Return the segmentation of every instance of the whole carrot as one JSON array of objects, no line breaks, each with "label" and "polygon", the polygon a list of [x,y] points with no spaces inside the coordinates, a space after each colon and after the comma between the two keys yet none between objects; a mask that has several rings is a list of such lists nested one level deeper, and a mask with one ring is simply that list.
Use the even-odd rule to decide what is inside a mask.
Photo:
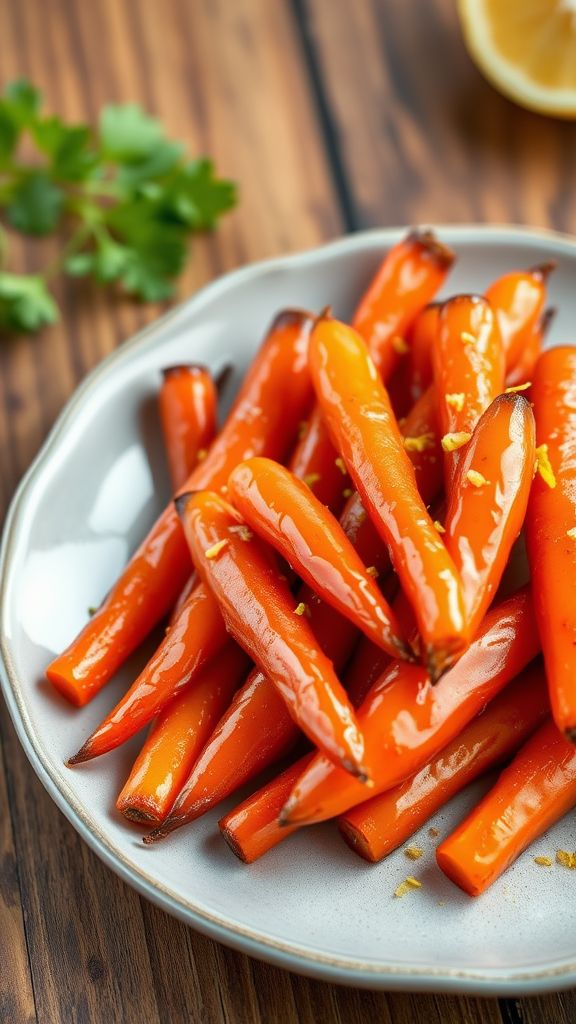
[{"label": "whole carrot", "polygon": [[365,341],[375,364],[383,380],[387,381],[405,350],[405,334],[417,315],[432,299],[443,283],[454,261],[454,253],[439,241],[431,230],[414,230],[388,252],[357,307],[351,324]]},{"label": "whole carrot", "polygon": [[163,370],[163,379],[159,394],[159,410],[172,483],[175,490],[185,482],[197,464],[206,454],[216,432],[217,398],[216,387],[209,371],[205,366],[190,364],[169,367]]},{"label": "whole carrot", "polygon": [[278,826],[279,814],[295,782],[310,762],[314,754],[307,754],[301,758],[223,817],[218,823],[221,834],[235,855],[245,863],[251,863],[282,841],[296,828]]},{"label": "whole carrot", "polygon": [[466,786],[486,772],[510,757],[547,716],[548,708],[545,676],[541,662],[535,662],[527,668],[495,698],[481,714],[476,718],[434,758],[414,775],[399,785],[351,809],[339,819],[339,828],[348,845],[367,861],[376,862],[392,852],[407,840],[434,814]]},{"label": "whole carrot", "polygon": [[527,343],[543,314],[546,300],[546,287],[549,276],[556,266],[554,260],[523,271],[513,271],[501,276],[488,287],[485,293],[486,298],[496,314],[505,351],[507,367],[511,368],[517,363]]},{"label": "whole carrot", "polygon": [[[475,639],[460,659],[434,688],[422,666],[394,662],[372,688],[358,712],[370,763],[373,768],[374,796],[399,783],[417,771],[460,732],[463,728],[536,655],[539,646],[530,594],[524,589],[488,612]],[[311,824],[340,814],[366,799],[366,789],[320,755],[316,756],[295,787],[283,811],[283,820],[289,824]]]},{"label": "whole carrot", "polygon": [[445,522],[444,540],[460,575],[471,635],[475,634],[496,592],[507,564],[512,547],[522,528],[533,478],[535,454],[535,430],[533,413],[528,403],[520,394],[504,394],[496,398],[480,418],[455,472]]},{"label": "whole carrot", "polygon": [[250,527],[285,558],[303,580],[325,600],[392,656],[411,657],[392,611],[337,521],[305,484],[275,461],[259,457],[239,464],[230,475],[228,485],[230,499]]},{"label": "whole carrot", "polygon": [[369,776],[364,762],[363,739],[357,727],[354,712],[330,662],[319,649],[301,604],[295,606],[293,597],[270,551],[256,536],[245,534],[246,524],[230,505],[213,492],[199,492],[177,499],[187,539],[200,575],[214,593],[229,631],[277,687],[295,721],[315,744],[344,768],[365,781]]},{"label": "whole carrot", "polygon": [[347,466],[370,516],[391,553],[396,571],[414,609],[425,648],[425,656],[433,678],[438,678],[461,653],[468,641],[461,588],[455,567],[438,534],[417,489],[414,472],[386,394],[362,340],[354,330],[335,320],[321,319],[315,325],[310,342],[309,360],[314,387],[329,430]]},{"label": "whole carrot", "polygon": [[[404,335],[416,315],[433,297],[444,281],[454,260],[454,254],[436,238],[432,231],[413,231],[387,252],[357,307],[353,319],[353,325],[363,338],[384,381],[388,380],[406,348]],[[290,467],[294,474],[309,483],[317,497],[337,514],[343,503],[342,490],[348,488],[347,476],[342,477],[338,457],[322,419],[321,411],[316,407],[304,427],[302,438],[293,456]]]},{"label": "whole carrot", "polygon": [[511,865],[529,844],[576,805],[576,750],[550,720],[543,725],[521,749],[512,762],[502,773],[495,785],[451,835],[441,843],[436,852],[438,866],[454,883],[472,896],[480,895]]},{"label": "whole carrot", "polygon": [[385,652],[366,637],[362,637],[346,670],[344,681],[345,688],[352,703],[355,708],[360,707],[372,686],[388,667],[391,659]]},{"label": "whole carrot", "polygon": [[199,582],[185,602],[176,620],[167,632],[157,650],[128,690],[74,756],[69,759],[68,765],[72,766],[101,755],[119,746],[150,722],[169,702],[195,679],[200,671],[225,645],[227,638],[225,626],[216,601],[210,590]]},{"label": "whole carrot", "polygon": [[[84,705],[104,686],[153,628],[171,609],[191,572],[190,556],[175,509],[170,503],[130,561],[103,603],[71,645],[48,666],[46,676],[74,704]],[[311,318],[306,312],[285,311],[275,319],[246,376],[227,420],[204,460],[197,466],[186,483],[186,489],[220,488],[226,484],[230,471],[242,459],[255,454],[282,458],[290,448],[299,423],[309,408],[311,393],[307,354]]]},{"label": "whole carrot", "polygon": [[535,607],[549,683],[550,697],[554,719],[559,729],[576,741],[576,600],[573,587],[576,559],[576,350],[570,346],[547,350],[538,361],[530,394],[533,402],[541,473],[537,473],[533,484],[526,521],[526,536],[530,569],[534,584]]},{"label": "whole carrot", "polygon": [[503,390],[505,368],[503,344],[496,316],[487,300],[475,295],[459,295],[445,303],[440,312],[435,344],[432,352],[438,416],[445,456],[446,491],[449,496],[455,471],[461,454],[460,447],[468,440],[480,416]]},{"label": "whole carrot", "polygon": [[129,777],[116,802],[116,807],[125,817],[138,822],[161,822],[165,818],[203,747],[245,673],[249,664],[247,657],[235,644],[229,643],[209,663],[200,674],[194,686],[187,688],[165,707],[156,720],[135,762]]}]

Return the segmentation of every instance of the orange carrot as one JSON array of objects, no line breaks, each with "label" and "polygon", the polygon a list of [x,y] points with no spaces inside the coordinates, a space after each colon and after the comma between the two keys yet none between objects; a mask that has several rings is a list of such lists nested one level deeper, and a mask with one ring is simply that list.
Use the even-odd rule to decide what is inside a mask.
[{"label": "orange carrot", "polygon": [[488,287],[485,293],[486,298],[496,313],[506,356],[506,364],[510,368],[516,365],[527,343],[543,314],[546,298],[546,285],[549,276],[556,266],[554,260],[525,271],[514,271],[501,276]]},{"label": "orange carrot", "polygon": [[[454,254],[429,231],[413,231],[393,247],[385,256],[357,307],[352,324],[366,342],[372,357],[384,381],[388,380],[401,357],[405,347],[403,336],[416,315],[434,295],[443,282],[454,260]],[[342,474],[330,437],[325,427],[320,410],[316,406],[303,430],[303,435],[290,463],[290,468],[294,474],[309,483],[317,498],[338,514],[343,502],[342,491],[349,486],[348,477]]]},{"label": "orange carrot", "polygon": [[278,463],[264,458],[255,458],[239,464],[229,478],[229,498],[249,526],[283,556],[303,580],[325,600],[391,655],[411,658],[411,653],[402,637],[392,611],[337,521],[306,485]]},{"label": "orange carrot", "polygon": [[311,761],[313,754],[307,754],[223,817],[218,824],[222,835],[234,854],[245,863],[251,863],[282,841],[296,828],[287,827],[283,828],[278,825],[279,814],[292,788],[298,777]]},{"label": "orange carrot", "polygon": [[535,454],[535,437],[534,418],[529,404],[520,394],[504,394],[495,399],[480,419],[456,469],[446,516],[444,540],[461,578],[470,631],[474,635],[498,588],[512,548],[522,528],[532,483]]},{"label": "orange carrot", "polygon": [[573,587],[576,570],[576,349],[569,347],[552,348],[544,353],[538,362],[530,394],[533,401],[541,472],[536,474],[531,494],[526,523],[526,537],[531,574],[534,581],[534,600],[548,677],[550,697],[554,719],[559,729],[576,741],[576,600]]},{"label": "orange carrot", "polygon": [[417,315],[408,333],[408,337],[410,368],[410,391],[413,402],[417,401],[433,382],[432,352],[436,342],[436,336],[438,329],[441,303],[435,302],[428,305]]},{"label": "orange carrot", "polygon": [[446,302],[440,312],[435,345],[432,352],[439,426],[441,430],[444,451],[446,490],[449,495],[461,452],[461,447],[469,438],[480,416],[503,390],[505,369],[503,344],[495,313],[487,301],[479,296],[461,295]]},{"label": "orange carrot", "polygon": [[[358,713],[372,772],[374,796],[399,783],[417,771],[459,734],[462,729],[537,654],[539,644],[529,590],[522,590],[488,612],[475,639],[460,659],[436,686],[432,686],[424,668],[395,661],[371,689]],[[283,820],[290,824],[309,824],[338,815],[366,799],[366,789],[322,756],[318,754],[298,782],[283,812]]]},{"label": "orange carrot", "polygon": [[[191,572],[190,555],[172,502],[161,515],[97,611],[69,647],[50,664],[46,672],[48,679],[72,702],[80,706],[88,702],[111,678],[152,629],[171,609]],[[275,319],[245,378],[229,416],[205,459],[196,467],[186,484],[186,489],[219,488],[225,485],[230,472],[243,458],[257,453],[282,458],[290,448],[299,423],[310,406],[311,388],[306,356],[311,319],[307,313],[286,311]]]},{"label": "orange carrot", "polygon": [[129,777],[116,802],[116,806],[127,818],[139,822],[161,822],[165,818],[187,777],[194,762],[202,750],[214,727],[231,700],[233,694],[249,665],[247,657],[235,644],[229,643],[202,671],[193,687],[188,687],[161,711],[135,762]]},{"label": "orange carrot", "polygon": [[315,324],[310,341],[309,360],[314,387],[329,430],[347,466],[369,514],[392,555],[396,571],[414,609],[425,648],[425,656],[433,678],[438,678],[461,653],[468,641],[461,589],[456,570],[417,490],[415,475],[385,391],[361,339],[354,330],[335,320],[321,319]]},{"label": "orange carrot", "polygon": [[185,482],[197,464],[206,454],[216,432],[217,398],[216,388],[210,373],[206,367],[192,364],[167,367],[163,372],[163,380],[159,395],[159,409],[172,483],[175,490]]},{"label": "orange carrot", "polygon": [[558,730],[552,722],[546,722],[522,748],[508,767],[504,769],[495,785],[451,835],[441,843],[436,852],[438,866],[457,885],[472,896],[480,895],[512,864],[528,845],[576,805],[576,749]]},{"label": "orange carrot", "polygon": [[339,828],[348,845],[367,861],[376,862],[389,854],[411,837],[434,814],[467,785],[512,755],[545,718],[548,708],[545,677],[542,665],[539,661],[529,666],[492,701],[484,711],[417,773],[399,785],[351,809],[339,821]]},{"label": "orange carrot", "polygon": [[385,652],[366,637],[362,637],[346,671],[344,679],[344,684],[349,697],[355,709],[360,707],[372,686],[388,667],[391,659]]},{"label": "orange carrot", "polygon": [[73,766],[101,755],[119,746],[150,722],[169,702],[195,679],[200,671],[225,645],[227,638],[225,626],[216,601],[211,592],[203,584],[198,584],[185,602],[177,619],[169,629],[158,648],[135,681],[113,709],[92,733],[77,753],[69,759],[68,765]]},{"label": "orange carrot", "polygon": [[329,660],[319,651],[301,602],[297,606],[269,548],[254,535],[245,535],[246,525],[230,505],[213,492],[199,492],[178,498],[178,508],[194,560],[201,577],[214,593],[229,631],[277,687],[295,721],[315,744],[344,768],[363,780],[369,778],[363,755],[363,739],[356,725],[355,714]]}]

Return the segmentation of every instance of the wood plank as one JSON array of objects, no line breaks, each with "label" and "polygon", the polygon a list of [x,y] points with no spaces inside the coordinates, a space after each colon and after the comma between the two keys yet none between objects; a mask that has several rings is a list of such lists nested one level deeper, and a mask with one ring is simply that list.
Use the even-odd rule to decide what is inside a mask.
[{"label": "wood plank", "polygon": [[432,0],[408,5],[371,0],[339,5],[337,18],[331,0],[298,0],[306,28],[317,50],[333,121],[331,127],[339,143],[357,227],[405,223],[479,220],[510,221],[576,230],[576,197],[571,181],[576,151],[576,138],[571,125],[525,112],[498,94],[476,70],[464,49],[453,0]]}]

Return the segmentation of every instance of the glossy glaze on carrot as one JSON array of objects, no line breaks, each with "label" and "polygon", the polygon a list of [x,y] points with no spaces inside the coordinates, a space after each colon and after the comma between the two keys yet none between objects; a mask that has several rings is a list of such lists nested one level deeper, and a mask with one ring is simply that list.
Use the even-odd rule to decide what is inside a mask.
[{"label": "glossy glaze on carrot", "polygon": [[204,366],[191,364],[174,366],[163,369],[163,379],[159,394],[159,412],[172,484],[174,491],[183,485],[198,463],[205,457],[216,432],[217,418],[217,394],[215,384],[208,369]]},{"label": "glossy glaze on carrot", "polygon": [[[69,647],[52,661],[46,672],[48,679],[74,704],[83,705],[101,689],[155,626],[167,615],[191,572],[191,560],[177,514],[170,502],[128,564],[100,607]],[[256,453],[282,459],[289,451],[300,423],[307,415],[312,395],[307,359],[311,318],[306,312],[286,311],[277,316],[248,371],[227,420],[204,460],[195,469],[186,483],[186,489],[225,487],[230,472],[239,461]]]},{"label": "glossy glaze on carrot", "polygon": [[277,687],[295,721],[315,744],[337,763],[360,778],[367,779],[370,774],[364,760],[364,745],[353,710],[330,662],[319,649],[307,618],[304,602],[296,604],[272,552],[257,536],[245,533],[246,525],[234,508],[213,492],[203,491],[178,499],[178,506],[188,542],[200,575],[214,593],[229,631]]},{"label": "glossy glaze on carrot", "polygon": [[322,319],[315,324],[310,341],[310,367],[315,390],[329,430],[349,470],[367,511],[389,549],[395,569],[414,609],[424,647],[424,655],[434,677],[438,678],[465,648],[468,638],[460,583],[454,566],[418,492],[414,471],[384,388],[362,340],[354,330],[336,320]]},{"label": "glossy glaze on carrot", "polygon": [[[365,740],[367,755],[375,766],[373,772],[374,796],[399,783],[417,771],[458,735],[462,728],[522,670],[538,652],[539,644],[530,592],[524,589],[488,612],[474,641],[453,668],[434,687],[422,666],[394,662],[372,688],[358,712],[358,717]],[[366,799],[366,789],[318,754],[294,788],[282,815],[288,824],[311,824],[340,814]]]},{"label": "glossy glaze on carrot", "polygon": [[441,308],[435,342],[432,353],[438,417],[444,451],[446,491],[449,496],[455,471],[463,449],[461,445],[470,436],[480,416],[503,390],[505,369],[504,350],[496,315],[486,299],[473,295],[459,295],[447,301]]},{"label": "glossy glaze on carrot", "polygon": [[193,765],[249,667],[249,659],[235,643],[229,643],[209,663],[200,674],[194,685],[188,687],[169,703],[159,715],[149,733],[135,762],[129,777],[118,797],[116,807],[126,817],[134,821],[156,823],[163,821],[179,793]]},{"label": "glossy glaze on carrot", "polygon": [[404,843],[442,807],[467,785],[511,756],[542,722],[549,711],[544,670],[541,661],[536,661],[529,666],[495,698],[481,714],[477,717],[433,759],[405,782],[353,808],[339,819],[339,829],[352,849],[366,860],[377,862]]},{"label": "glossy glaze on carrot", "polygon": [[436,854],[439,867],[457,885],[471,896],[479,896],[514,862],[527,846],[576,805],[576,748],[559,731],[552,721],[543,725],[521,749],[512,762],[502,773],[494,786],[450,836],[441,843]]},{"label": "glossy glaze on carrot", "polygon": [[230,500],[250,527],[281,554],[302,579],[324,599],[391,655],[410,658],[411,654],[391,609],[338,522],[306,485],[278,463],[264,458],[255,458],[239,464],[229,477],[228,491]]},{"label": "glossy glaze on carrot", "polygon": [[537,444],[549,462],[550,472],[535,475],[526,520],[526,535],[530,569],[534,583],[535,607],[548,676],[552,712],[558,728],[576,741],[576,596],[573,588],[576,575],[576,349],[569,347],[552,348],[543,354],[537,365],[530,393],[534,408]]},{"label": "glossy glaze on carrot", "polygon": [[496,398],[480,418],[469,442],[465,447],[454,477],[444,525],[444,541],[453,558],[462,582],[466,612],[471,633],[475,634],[485,613],[496,593],[509,559],[510,553],[523,525],[534,473],[535,445],[534,417],[529,403],[519,394],[504,394]]},{"label": "glossy glaze on carrot", "polygon": [[223,648],[227,640],[226,629],[217,603],[211,592],[202,583],[198,583],[183,606],[176,621],[166,634],[152,657],[123,697],[84,743],[82,747],[67,763],[72,766],[106,753],[123,743],[151,721],[175,696],[191,683],[211,658]]},{"label": "glossy glaze on carrot", "polygon": [[539,265],[525,271],[512,271],[501,276],[486,289],[485,296],[496,314],[505,351],[507,367],[512,368],[518,362],[526,345],[542,317],[546,301],[546,290],[548,278],[556,265],[553,260]]}]

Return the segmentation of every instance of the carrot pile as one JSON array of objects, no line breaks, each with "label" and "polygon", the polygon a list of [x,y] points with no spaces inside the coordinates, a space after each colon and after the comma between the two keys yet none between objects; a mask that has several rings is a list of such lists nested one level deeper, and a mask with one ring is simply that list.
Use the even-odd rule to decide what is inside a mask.
[{"label": "carrot pile", "polygon": [[[206,813],[249,782],[254,792],[219,820],[222,835],[238,858],[249,864],[304,826],[334,818],[343,838],[358,855],[374,863],[401,846],[464,786],[498,766],[504,770],[477,806],[437,848],[437,864],[465,893],[482,893],[530,843],[576,804],[576,601],[570,588],[576,575],[576,348],[542,349],[551,314],[545,307],[550,264],[510,272],[491,283],[484,293],[438,299],[455,257],[430,231],[413,231],[386,254],[348,322],[299,310],[282,310],[266,334],[224,423],[217,429],[218,387],[204,366],[166,368],[159,391],[160,420],[175,495],[82,632],[47,668],[47,677],[62,695],[81,708],[105,685],[157,624],[166,622],[163,640],[126,692],[68,762],[71,767],[115,749],[147,724],[151,727],[115,806],[126,820],[149,826],[143,841],[154,843]],[[531,582],[510,593],[510,561],[524,532]],[[258,790],[256,779],[276,764],[276,776]]]}]

